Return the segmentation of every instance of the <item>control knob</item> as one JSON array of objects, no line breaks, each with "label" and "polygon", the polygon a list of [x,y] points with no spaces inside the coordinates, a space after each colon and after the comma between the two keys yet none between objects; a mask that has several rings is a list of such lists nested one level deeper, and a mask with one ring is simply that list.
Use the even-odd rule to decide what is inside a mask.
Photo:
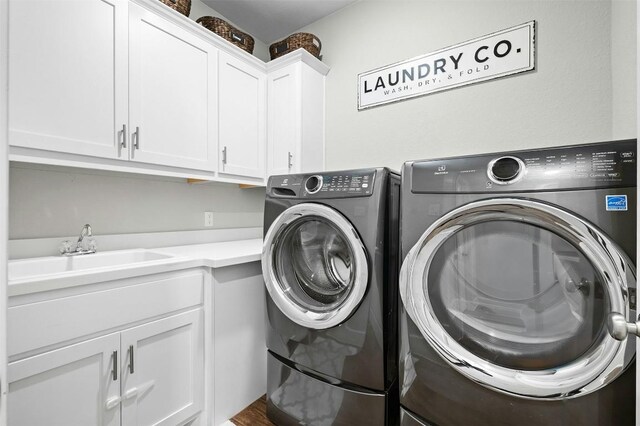
[{"label": "control knob", "polygon": [[305,182],[305,188],[308,194],[314,194],[318,192],[322,188],[323,184],[323,177],[319,175],[315,175],[308,177],[306,181]]},{"label": "control knob", "polygon": [[523,161],[517,157],[509,156],[504,156],[493,160],[489,163],[487,173],[490,180],[498,184],[511,184],[517,182],[523,176],[525,168]]}]

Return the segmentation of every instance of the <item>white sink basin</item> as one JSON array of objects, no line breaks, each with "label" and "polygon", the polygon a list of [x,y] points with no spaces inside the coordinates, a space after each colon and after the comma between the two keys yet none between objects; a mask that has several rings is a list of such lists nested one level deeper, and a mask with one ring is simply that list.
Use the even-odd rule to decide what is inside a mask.
[{"label": "white sink basin", "polygon": [[56,256],[8,261],[8,281],[26,279],[38,276],[60,274],[109,267],[115,267],[124,266],[137,263],[161,260],[172,258],[172,256],[153,252],[145,250],[140,249],[136,250],[128,250],[98,253],[76,256]]}]

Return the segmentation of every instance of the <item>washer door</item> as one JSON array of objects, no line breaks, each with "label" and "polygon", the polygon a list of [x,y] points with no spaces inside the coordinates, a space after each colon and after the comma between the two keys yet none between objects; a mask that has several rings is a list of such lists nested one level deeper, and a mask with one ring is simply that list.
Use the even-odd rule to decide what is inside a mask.
[{"label": "washer door", "polygon": [[262,266],[266,287],[273,301],[284,314],[297,324],[314,329],[326,329],[340,324],[350,316],[362,300],[366,291],[368,279],[368,266],[364,247],[356,231],[346,218],[333,209],[322,205],[306,203],[293,206],[281,214],[270,227],[265,237],[262,258]]},{"label": "washer door", "polygon": [[607,333],[607,320],[617,312],[635,322],[635,311],[629,307],[629,288],[636,289],[635,271],[631,261],[607,236],[583,219],[551,205],[526,199],[498,198],[469,203],[447,214],[432,225],[409,252],[401,268],[400,291],[405,308],[431,346],[454,368],[471,379],[495,390],[526,398],[557,399],[573,397],[591,392],[609,383],[622,373],[635,354],[635,341],[619,342]]}]

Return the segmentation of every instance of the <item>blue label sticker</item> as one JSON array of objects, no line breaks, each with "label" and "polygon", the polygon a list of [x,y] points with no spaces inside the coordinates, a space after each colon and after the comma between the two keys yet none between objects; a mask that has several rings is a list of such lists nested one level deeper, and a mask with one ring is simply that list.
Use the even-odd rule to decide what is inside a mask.
[{"label": "blue label sticker", "polygon": [[606,211],[627,211],[627,205],[628,207],[627,199],[627,195],[606,195]]}]

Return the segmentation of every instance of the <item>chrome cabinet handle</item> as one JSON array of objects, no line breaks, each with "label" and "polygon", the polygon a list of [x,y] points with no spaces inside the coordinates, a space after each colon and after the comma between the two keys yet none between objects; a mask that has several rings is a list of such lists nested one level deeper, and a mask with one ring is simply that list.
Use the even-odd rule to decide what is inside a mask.
[{"label": "chrome cabinet handle", "polygon": [[625,340],[628,336],[630,334],[640,337],[640,322],[627,322],[626,318],[621,314],[616,312],[609,314],[607,323],[607,327],[610,334],[613,338],[620,341]]},{"label": "chrome cabinet handle", "polygon": [[138,150],[140,147],[140,127],[137,126],[133,136],[135,138],[135,142],[133,144],[134,149]]},{"label": "chrome cabinet handle", "polygon": [[113,351],[112,356],[113,363],[112,374],[112,378],[114,382],[118,379],[118,351]]},{"label": "chrome cabinet handle", "polygon": [[122,137],[121,146],[122,148],[126,148],[127,146],[127,125],[125,124],[123,124],[122,131]]},{"label": "chrome cabinet handle", "polygon": [[293,156],[291,152],[288,152],[288,168],[290,172],[293,166],[292,160]]},{"label": "chrome cabinet handle", "polygon": [[222,163],[225,164],[227,163],[227,148],[225,145],[222,152],[223,157],[222,159]]},{"label": "chrome cabinet handle", "polygon": [[130,345],[129,348],[129,370],[130,374],[133,374],[134,372],[134,349],[133,345]]}]

